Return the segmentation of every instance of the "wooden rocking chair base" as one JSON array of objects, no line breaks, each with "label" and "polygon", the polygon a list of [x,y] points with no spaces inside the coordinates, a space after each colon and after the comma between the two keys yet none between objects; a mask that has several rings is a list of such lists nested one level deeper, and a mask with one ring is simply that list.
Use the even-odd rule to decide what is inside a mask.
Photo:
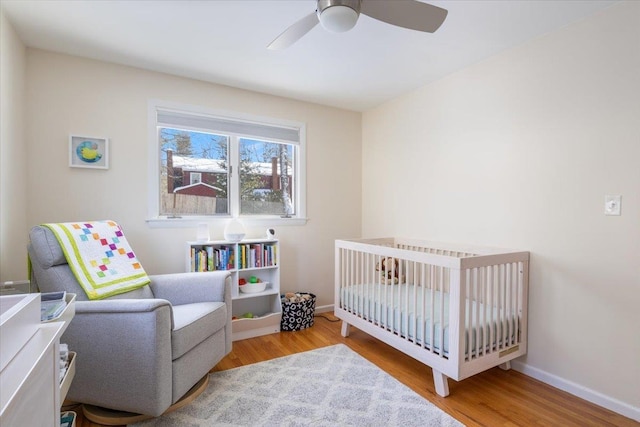
[{"label": "wooden rocking chair base", "polygon": [[[131,424],[153,418],[153,416],[139,414],[108,409],[92,405],[84,404],[82,409],[85,417],[91,422],[107,426],[119,426]],[[197,383],[180,399],[166,410],[163,415],[181,408],[192,402],[196,398],[206,389],[209,382],[209,375],[207,374]]]}]

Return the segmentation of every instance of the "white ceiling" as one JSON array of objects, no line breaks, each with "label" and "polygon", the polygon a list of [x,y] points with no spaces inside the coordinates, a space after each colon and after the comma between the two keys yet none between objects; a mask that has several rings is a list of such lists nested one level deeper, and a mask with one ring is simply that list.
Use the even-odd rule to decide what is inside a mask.
[{"label": "white ceiling", "polygon": [[13,0],[2,0],[1,5],[20,37],[27,46],[143,68],[356,111],[364,111],[509,48],[584,18],[616,2],[612,0],[526,1],[428,1],[449,10],[449,14],[441,28],[433,35],[392,26],[361,15],[355,28],[344,34],[331,34],[318,26],[291,47],[282,51],[266,50],[267,44],[297,20],[315,10],[315,0],[270,1],[266,0],[205,1]]}]

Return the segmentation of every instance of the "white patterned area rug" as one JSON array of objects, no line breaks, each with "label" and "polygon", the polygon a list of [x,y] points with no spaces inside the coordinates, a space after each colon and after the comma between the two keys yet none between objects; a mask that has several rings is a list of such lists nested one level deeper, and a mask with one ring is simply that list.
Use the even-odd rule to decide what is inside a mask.
[{"label": "white patterned area rug", "polygon": [[211,374],[210,382],[206,390],[189,405],[161,417],[136,424],[141,427],[162,426],[198,427],[291,426],[403,426],[464,426],[462,424],[344,345],[336,345]]}]

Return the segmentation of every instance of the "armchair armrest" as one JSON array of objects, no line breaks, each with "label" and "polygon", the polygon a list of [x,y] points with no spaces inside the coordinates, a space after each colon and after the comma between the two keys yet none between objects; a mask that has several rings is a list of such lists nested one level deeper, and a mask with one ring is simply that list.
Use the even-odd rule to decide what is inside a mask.
[{"label": "armchair armrest", "polygon": [[209,301],[226,303],[227,319],[225,327],[225,355],[232,350],[232,306],[231,283],[231,274],[226,271],[216,271],[214,272],[202,272],[170,274],[150,276],[151,281],[150,286],[155,298],[161,298],[170,301],[172,305],[178,305]]},{"label": "armchair armrest", "polygon": [[150,276],[150,287],[155,297],[170,301],[172,305],[178,305],[201,302],[231,302],[231,284],[230,273],[225,271],[209,272],[181,273]]},{"label": "armchair armrest", "polygon": [[[68,344],[70,349],[77,352],[76,375],[68,394],[69,400],[137,413],[159,416],[172,402],[172,368],[171,351],[172,309],[168,301],[157,299],[76,301],[76,312],[61,340]],[[154,381],[139,381],[143,377]]]}]

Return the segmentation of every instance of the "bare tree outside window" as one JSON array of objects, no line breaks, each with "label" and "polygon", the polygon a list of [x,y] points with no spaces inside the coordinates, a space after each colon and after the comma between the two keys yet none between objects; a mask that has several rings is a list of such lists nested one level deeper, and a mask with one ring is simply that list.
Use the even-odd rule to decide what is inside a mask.
[{"label": "bare tree outside window", "polygon": [[293,214],[292,201],[293,157],[294,147],[290,144],[277,143],[240,138],[240,178],[241,198],[240,215],[270,215],[289,216]]},{"label": "bare tree outside window", "polygon": [[[228,137],[220,135],[166,128],[160,128],[159,133],[161,153],[160,194],[160,214],[172,217],[178,217],[194,215],[202,215],[225,214],[229,212],[227,195],[228,191],[227,169],[219,166],[222,159],[218,157],[221,145],[228,146]],[[226,158],[222,162],[226,164]]]}]

